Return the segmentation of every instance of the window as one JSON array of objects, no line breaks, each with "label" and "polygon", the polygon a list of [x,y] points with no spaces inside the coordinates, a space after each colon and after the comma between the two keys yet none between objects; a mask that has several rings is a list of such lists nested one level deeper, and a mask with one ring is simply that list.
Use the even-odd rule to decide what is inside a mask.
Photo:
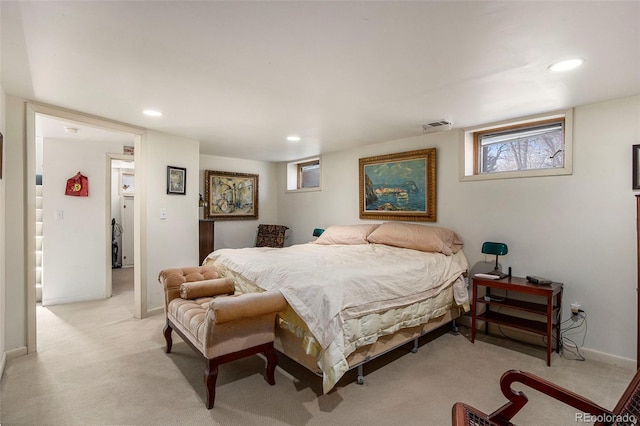
[{"label": "window", "polygon": [[572,166],[571,162],[572,116],[570,110],[566,112],[533,117],[469,129],[464,132],[463,149],[463,173],[460,180],[472,180],[571,174]]},{"label": "window", "polygon": [[298,178],[297,189],[308,188],[316,188],[320,186],[320,167],[319,160],[317,159],[312,161],[298,164],[298,172],[297,174]]},{"label": "window", "polygon": [[301,160],[287,164],[287,191],[316,191],[321,189],[321,162],[319,157],[314,157]]},{"label": "window", "polygon": [[551,168],[561,168],[564,164],[564,119],[544,122],[512,128],[501,128],[484,132],[475,132],[476,148],[479,152],[478,159],[478,173],[497,173],[501,172]]}]

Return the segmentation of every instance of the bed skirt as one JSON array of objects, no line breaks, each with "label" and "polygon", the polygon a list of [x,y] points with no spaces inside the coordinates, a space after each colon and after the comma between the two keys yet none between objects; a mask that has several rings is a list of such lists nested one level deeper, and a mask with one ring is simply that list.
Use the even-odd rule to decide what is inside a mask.
[{"label": "bed skirt", "polygon": [[[375,358],[410,342],[440,327],[447,325],[451,326],[453,321],[461,316],[460,307],[454,306],[441,316],[430,320],[426,323],[420,325],[402,329],[392,334],[379,337],[377,341],[372,344],[358,348],[346,358],[350,369],[356,368]],[[303,338],[282,327],[277,327],[274,345],[277,350],[322,378],[323,373],[318,366],[318,358],[305,352],[305,343]]]}]

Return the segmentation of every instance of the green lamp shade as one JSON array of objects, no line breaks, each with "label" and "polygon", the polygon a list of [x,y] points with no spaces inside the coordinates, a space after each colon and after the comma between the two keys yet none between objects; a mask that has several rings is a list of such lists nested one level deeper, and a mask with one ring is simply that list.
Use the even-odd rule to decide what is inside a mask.
[{"label": "green lamp shade", "polygon": [[488,254],[499,256],[505,255],[508,253],[508,249],[507,245],[503,243],[491,242],[483,242],[481,253]]}]

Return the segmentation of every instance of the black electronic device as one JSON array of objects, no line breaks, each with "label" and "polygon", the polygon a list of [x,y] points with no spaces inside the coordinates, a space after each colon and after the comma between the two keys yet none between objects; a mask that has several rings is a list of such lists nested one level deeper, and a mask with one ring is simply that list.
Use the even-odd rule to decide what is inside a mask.
[{"label": "black electronic device", "polygon": [[533,284],[540,285],[551,285],[553,281],[549,280],[549,279],[537,276],[526,276],[527,281]]}]

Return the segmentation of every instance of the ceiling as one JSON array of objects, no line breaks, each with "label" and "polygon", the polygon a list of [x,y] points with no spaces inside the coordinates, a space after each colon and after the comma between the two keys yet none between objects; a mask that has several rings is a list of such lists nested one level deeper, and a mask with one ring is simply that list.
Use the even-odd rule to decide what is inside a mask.
[{"label": "ceiling", "polygon": [[[459,128],[640,94],[640,1],[551,1],[529,2],[456,1],[390,2],[172,1],[54,1],[0,1],[1,6],[1,81],[4,93],[200,141],[203,154],[269,161],[287,161],[338,150],[421,135],[424,123],[445,119]],[[547,68],[552,62],[570,57],[585,58],[583,67],[566,73],[551,73]],[[141,110],[151,108],[163,111],[161,118],[144,117]],[[289,134],[302,137],[299,142],[287,142]]]}]

